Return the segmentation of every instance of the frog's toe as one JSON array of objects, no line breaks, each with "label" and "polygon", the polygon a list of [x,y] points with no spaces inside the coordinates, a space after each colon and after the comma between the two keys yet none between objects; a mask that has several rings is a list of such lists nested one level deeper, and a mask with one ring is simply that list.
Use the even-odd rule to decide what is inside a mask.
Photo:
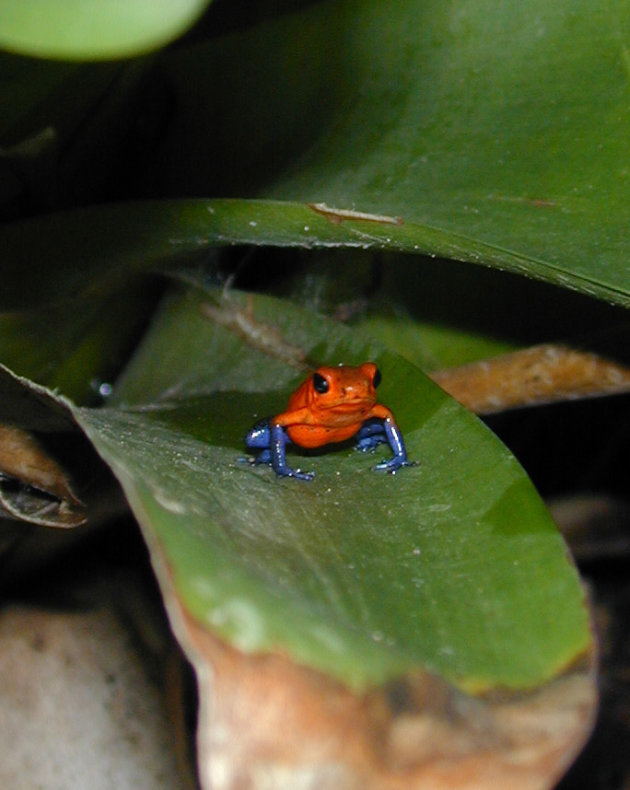
[{"label": "frog's toe", "polygon": [[394,457],[375,466],[373,470],[385,471],[393,474],[401,468],[407,466],[415,466],[417,462],[410,461],[396,457]]},{"label": "frog's toe", "polygon": [[299,470],[295,470],[293,476],[299,479],[309,481],[314,480],[315,474],[313,471],[309,472],[303,472]]},{"label": "frog's toe", "polygon": [[297,479],[309,481],[314,479],[316,473],[312,472],[304,472],[299,469],[293,469],[287,468],[287,469],[279,473],[278,472],[279,476],[286,477],[292,477]]}]

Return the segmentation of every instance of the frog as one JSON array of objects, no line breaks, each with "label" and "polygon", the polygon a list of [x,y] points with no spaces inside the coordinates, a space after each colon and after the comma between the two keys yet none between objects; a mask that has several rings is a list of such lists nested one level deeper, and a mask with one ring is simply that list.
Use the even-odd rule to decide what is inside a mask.
[{"label": "frog", "polygon": [[372,450],[382,443],[387,443],[393,453],[392,457],[378,464],[373,468],[394,474],[403,467],[416,465],[408,459],[402,434],[390,409],[377,401],[376,390],[381,381],[381,374],[375,362],[366,362],[358,366],[340,364],[336,366],[320,366],[306,378],[290,396],[286,410],[256,422],[245,436],[245,447],[258,452],[251,460],[251,464],[269,464],[278,477],[289,477],[308,481],[313,480],[315,473],[292,468],[287,464],[286,449],[290,443],[305,449],[313,449],[355,438],[357,449],[364,452]]}]

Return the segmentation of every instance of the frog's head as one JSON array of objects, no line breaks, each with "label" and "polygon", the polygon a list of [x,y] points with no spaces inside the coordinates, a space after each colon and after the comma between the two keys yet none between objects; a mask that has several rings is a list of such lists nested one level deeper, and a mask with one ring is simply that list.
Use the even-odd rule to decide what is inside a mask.
[{"label": "frog's head", "polygon": [[376,388],[380,382],[381,376],[377,366],[371,362],[367,362],[358,367],[342,365],[334,367],[323,366],[317,369],[308,381],[309,387],[309,394],[308,401],[310,406],[319,410],[332,410],[336,413],[356,414],[360,416],[361,412],[369,410],[376,401]]}]

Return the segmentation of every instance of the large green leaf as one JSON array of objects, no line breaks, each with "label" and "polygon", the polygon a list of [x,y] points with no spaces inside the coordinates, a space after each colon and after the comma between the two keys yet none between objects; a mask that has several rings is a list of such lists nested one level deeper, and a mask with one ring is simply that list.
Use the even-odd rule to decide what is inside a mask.
[{"label": "large green leaf", "polygon": [[338,214],[318,206],[262,200],[213,200],[191,199],[118,203],[54,213],[0,227],[0,251],[5,279],[0,297],[0,309],[14,310],[66,302],[80,293],[110,294],[136,273],[163,270],[197,253],[207,264],[209,248],[219,245],[250,244],[309,248],[350,247],[361,249],[387,248],[415,252],[437,251],[444,257],[499,263],[508,259],[515,270],[526,271],[527,259],[517,255],[507,256],[491,247],[415,223],[401,223],[395,216]]},{"label": "large green leaf", "polygon": [[210,0],[129,0],[113,3],[108,0],[63,0],[6,0],[0,7],[0,46],[15,52],[41,57],[72,59],[114,58],[134,55],[167,43],[189,27],[206,7]]},{"label": "large green leaf", "polygon": [[[291,246],[309,249],[323,248],[390,249],[406,252],[425,253],[474,262],[484,262],[526,274],[530,263],[526,256],[509,253],[489,245],[416,223],[404,222],[387,215],[360,215],[323,210],[321,206],[263,200],[204,199],[182,199],[108,204],[49,214],[0,226],[0,251],[4,279],[0,299],[0,310],[15,310],[67,302],[79,293],[108,294],[121,287],[135,274],[168,269],[195,255],[208,262],[209,248],[219,245]],[[625,305],[629,303],[628,295],[602,284],[595,285],[574,276],[571,285]],[[545,279],[566,284],[566,279],[551,267],[538,267],[537,273],[545,272]]]},{"label": "large green leaf", "polygon": [[[417,667],[429,667],[466,687],[529,686],[545,680],[574,660],[591,642],[582,591],[559,536],[537,494],[514,459],[485,428],[408,363],[322,317],[271,299],[193,290],[170,296],[117,390],[113,405],[103,410],[76,409],[76,417],[118,477],[154,551],[162,557],[157,568],[168,568],[183,605],[202,623],[247,651],[281,650],[360,689]],[[317,471],[313,483],[277,478],[270,469],[242,463],[244,433],[255,419],[283,408],[289,393],[305,374],[304,360],[351,363],[374,359],[384,374],[379,396],[394,410],[416,465],[393,476],[371,471],[384,452],[366,456],[343,446],[304,459],[291,452],[291,463]]]},{"label": "large green leaf", "polygon": [[491,0],[444,3],[437,0],[329,0],[295,15],[169,57],[170,72],[178,90],[179,112],[160,164],[165,188],[175,192],[322,201],[334,206],[391,215],[454,235],[458,246],[469,247],[468,260],[479,243],[492,247],[493,255],[481,253],[480,259],[613,299],[624,298],[628,291],[630,155],[630,113],[627,48],[630,31],[629,0],[525,0]]}]

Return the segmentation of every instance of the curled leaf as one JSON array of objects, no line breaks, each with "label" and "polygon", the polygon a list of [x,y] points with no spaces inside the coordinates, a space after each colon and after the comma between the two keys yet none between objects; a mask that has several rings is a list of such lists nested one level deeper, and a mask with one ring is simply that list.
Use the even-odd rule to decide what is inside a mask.
[{"label": "curled leaf", "polygon": [[0,424],[0,512],[7,517],[44,526],[63,527],[76,527],[86,522],[85,506],[72,490],[69,478],[57,461],[48,454],[31,434],[16,427]]}]

